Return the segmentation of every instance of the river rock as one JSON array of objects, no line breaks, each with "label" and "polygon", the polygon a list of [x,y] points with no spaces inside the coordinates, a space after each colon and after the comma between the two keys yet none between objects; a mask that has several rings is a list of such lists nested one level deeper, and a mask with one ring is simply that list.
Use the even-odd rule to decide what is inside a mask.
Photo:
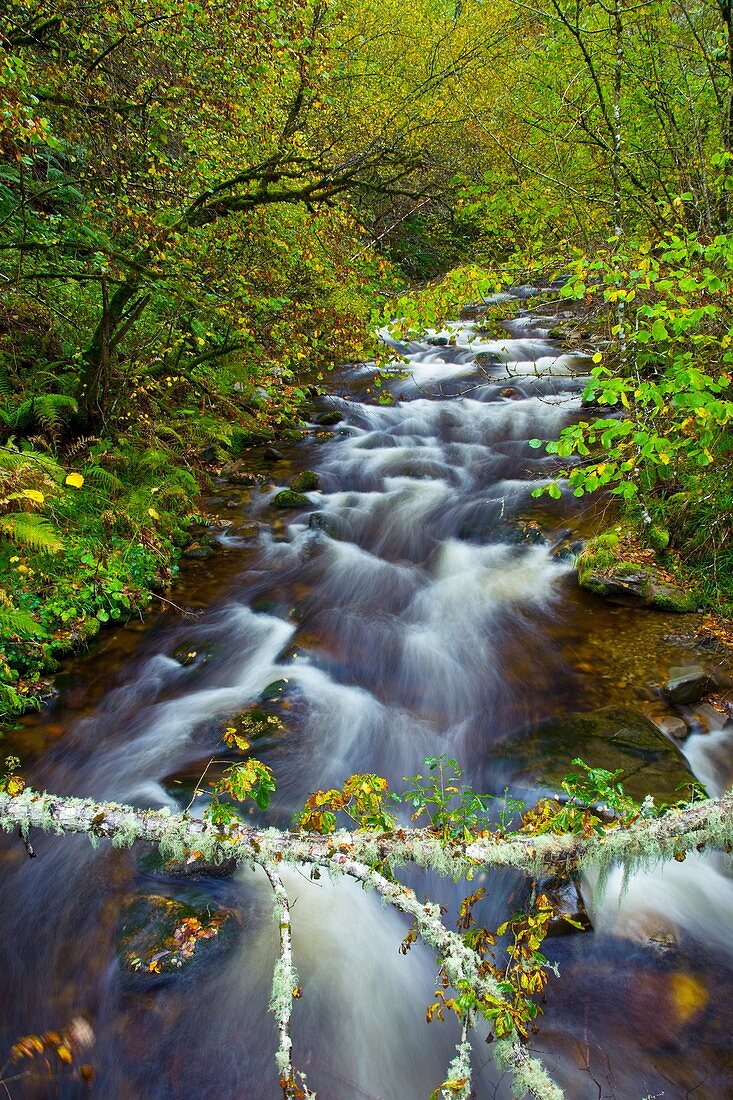
[{"label": "river rock", "polygon": [[665,697],[673,704],[689,704],[698,702],[716,687],[715,678],[701,664],[671,668],[669,673],[669,677],[662,690]]},{"label": "river rock", "polygon": [[304,470],[295,476],[290,483],[290,489],[297,493],[304,493],[319,489],[319,478],[317,472],[310,470]]},{"label": "river rock", "polygon": [[545,895],[555,911],[548,926],[547,936],[562,936],[591,930],[591,923],[576,881],[572,876],[560,875],[539,881],[536,886],[536,893]]},{"label": "river rock", "polygon": [[244,463],[233,463],[222,468],[219,475],[228,482],[235,485],[254,486],[261,480],[257,475],[247,468]]},{"label": "river rock", "polygon": [[631,570],[624,567],[624,563],[619,563],[619,568],[610,569],[601,573],[584,567],[582,555],[578,563],[578,576],[580,587],[594,594],[612,601],[637,602],[642,606],[678,613],[690,613],[696,611],[697,601],[695,594],[668,582],[659,580],[649,571],[642,569]]},{"label": "river rock", "polygon": [[666,736],[678,741],[682,741],[686,739],[690,731],[686,723],[683,718],[677,715],[670,714],[653,720],[658,729]]},{"label": "river rock", "polygon": [[612,772],[621,769],[620,780],[626,793],[640,802],[649,793],[658,802],[673,803],[685,797],[685,788],[694,781],[681,751],[641,712],[629,707],[609,707],[585,713],[572,713],[527,727],[496,746],[493,755],[508,762],[515,772],[534,784],[557,791],[563,778],[573,770],[572,759],[579,757],[592,767],[600,767]]},{"label": "river rock", "polygon": [[187,560],[206,561],[212,559],[215,555],[215,550],[213,546],[210,542],[192,542],[182,553],[182,557]]},{"label": "river rock", "polygon": [[484,369],[504,364],[504,360],[497,353],[489,352],[480,352],[475,357],[476,365]]},{"label": "river rock", "polygon": [[318,414],[314,418],[314,422],[319,425],[324,426],[329,426],[337,424],[344,420],[344,415],[339,409],[331,409]]},{"label": "river rock", "polygon": [[277,493],[272,502],[275,507],[282,508],[298,508],[310,506],[312,503],[308,497],[302,492],[296,492],[291,489],[286,489]]},{"label": "river rock", "polygon": [[233,910],[215,909],[212,916],[211,905],[203,912],[165,896],[151,895],[133,898],[128,904],[121,918],[117,942],[117,953],[121,969],[129,976],[136,976],[143,981],[177,973],[185,967],[197,966],[232,942],[238,916]]}]

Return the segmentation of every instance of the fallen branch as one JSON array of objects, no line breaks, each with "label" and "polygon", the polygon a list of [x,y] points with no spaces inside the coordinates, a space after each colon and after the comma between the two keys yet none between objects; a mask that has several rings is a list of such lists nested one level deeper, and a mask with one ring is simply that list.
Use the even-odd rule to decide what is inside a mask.
[{"label": "fallen branch", "polygon": [[[437,904],[420,901],[413,891],[391,876],[396,868],[411,863],[457,879],[480,868],[513,866],[535,877],[574,867],[599,870],[602,878],[614,863],[622,863],[627,872],[708,847],[733,849],[733,794],[671,809],[659,817],[640,816],[631,824],[586,836],[572,833],[538,835],[478,833],[467,842],[446,841],[425,829],[397,829],[388,833],[338,831],[329,835],[252,827],[237,821],[222,827],[167,810],[140,810],[127,806],[35,792],[29,788],[18,794],[0,793],[0,827],[8,832],[18,830],[25,841],[33,827],[52,834],[86,834],[95,845],[104,837],[117,847],[130,847],[137,839],[157,845],[165,858],[178,862],[195,860],[215,864],[233,861],[262,866],[274,890],[280,935],[280,954],[275,970],[271,1007],[277,1018],[279,1041],[277,1060],[285,1100],[312,1096],[293,1069],[290,1024],[293,994],[297,983],[292,957],[289,901],[275,865],[303,863],[320,866],[355,879],[414,920],[418,936],[434,950],[449,981],[456,989],[470,989],[479,1000],[504,1001],[503,993],[495,979],[480,966],[480,957],[461,936],[445,927]],[[516,1035],[498,1040],[494,1048],[498,1064],[512,1072],[517,1095],[528,1093],[537,1100],[561,1100],[562,1092]],[[470,1094],[470,1045],[465,1017],[463,1033],[442,1091],[444,1097]]]}]

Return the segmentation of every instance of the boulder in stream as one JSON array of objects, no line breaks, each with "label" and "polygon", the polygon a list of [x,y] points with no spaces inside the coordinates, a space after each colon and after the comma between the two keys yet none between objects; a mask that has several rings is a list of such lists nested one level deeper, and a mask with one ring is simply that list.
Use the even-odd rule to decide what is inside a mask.
[{"label": "boulder in stream", "polygon": [[617,528],[587,541],[577,563],[578,582],[580,587],[594,594],[612,601],[637,604],[659,610],[680,613],[695,612],[698,602],[696,592],[679,585],[671,574],[657,564],[654,549],[639,547],[632,532]]},{"label": "boulder in stream", "polygon": [[512,763],[516,774],[532,784],[558,791],[562,779],[573,770],[572,759],[579,757],[592,767],[600,767],[612,772],[621,769],[620,780],[626,793],[639,802],[649,793],[658,803],[674,803],[685,797],[686,790],[694,779],[680,750],[641,712],[629,707],[608,707],[584,713],[571,713],[530,726],[495,747],[494,758]]},{"label": "boulder in stream", "polygon": [[319,478],[317,473],[312,470],[303,470],[290,481],[290,489],[296,493],[305,493],[319,489]]},{"label": "boulder in stream", "polygon": [[706,668],[700,665],[670,668],[669,677],[662,689],[665,698],[673,705],[697,703],[706,695],[714,690],[716,686],[715,678]]},{"label": "boulder in stream", "polygon": [[344,415],[339,409],[331,409],[320,413],[314,417],[314,422],[321,426],[333,426],[343,421]]},{"label": "boulder in stream", "polygon": [[311,506],[312,502],[304,493],[294,491],[291,489],[285,489],[277,493],[272,502],[275,507],[282,508],[298,508]]},{"label": "boulder in stream", "polygon": [[173,899],[160,895],[151,894],[131,899],[123,913],[118,933],[117,952],[121,968],[129,976],[137,976],[143,980],[177,973],[183,969],[199,965],[231,943],[237,924],[237,916],[234,910],[220,909],[200,911]]}]

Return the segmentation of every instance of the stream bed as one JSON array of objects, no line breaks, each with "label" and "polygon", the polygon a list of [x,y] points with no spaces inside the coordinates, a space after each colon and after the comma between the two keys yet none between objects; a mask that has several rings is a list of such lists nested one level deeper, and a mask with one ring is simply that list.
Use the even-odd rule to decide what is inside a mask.
[{"label": "stream bed", "polygon": [[[587,358],[566,353],[548,335],[558,318],[549,306],[518,313],[499,339],[481,334],[481,318],[454,323],[430,342],[399,346],[407,361],[377,388],[373,363],[343,369],[340,388],[319,403],[306,439],[251,458],[257,485],[222,483],[208,508],[223,518],[215,557],[188,565],[172,598],[182,605],[110,633],[86,657],[67,663],[53,708],[24,720],[2,745],[24,760],[23,773],[35,788],[147,806],[186,808],[211,757],[224,758],[219,739],[228,724],[255,731],[253,753],[274,769],[279,786],[265,820],[286,827],[312,790],[338,784],[358,770],[383,774],[397,790],[429,754],[449,753],[477,792],[526,791],[529,782],[507,746],[536,724],[570,712],[639,704],[674,665],[691,664],[690,618],[605,603],[577,590],[571,547],[598,524],[598,508],[566,494],[557,502],[530,496],[538,481],[552,476],[552,459],[529,447],[528,439],[554,437],[580,410]],[[141,850],[94,849],[82,838],[34,837],[37,858],[30,862],[16,838],[0,839],[0,1052],[25,1034],[60,1029],[82,1016],[94,1032],[91,1085],[68,1073],[8,1081],[5,1092],[16,1098],[93,1097],[108,1100],[277,1100],[276,1028],[267,1008],[277,936],[268,883],[259,871],[181,880]],[[532,1044],[571,1100],[720,1099],[733,1094],[733,1050],[729,1013],[733,988],[733,885],[722,856],[709,855],[636,878],[625,893],[614,876],[600,904],[585,885],[595,931],[550,939],[546,953],[557,966]],[[353,884],[289,873],[295,956],[303,993],[294,1010],[295,1061],[321,1100],[425,1100],[445,1076],[459,1032],[453,1023],[425,1022],[425,1006],[434,999],[435,963],[421,947],[399,953],[407,923]],[[151,897],[184,903],[199,913],[227,912],[230,929],[206,956],[174,973],[134,970],[124,952],[125,913]],[[708,717],[682,747],[714,794],[731,781],[731,735]],[[494,928],[527,898],[523,879],[509,872],[492,872],[476,918]],[[510,1090],[480,1037],[475,1052],[477,1097],[508,1100]],[[279,510],[273,499],[303,469],[318,474],[307,507]],[[453,911],[467,889],[426,876],[411,883]]]}]

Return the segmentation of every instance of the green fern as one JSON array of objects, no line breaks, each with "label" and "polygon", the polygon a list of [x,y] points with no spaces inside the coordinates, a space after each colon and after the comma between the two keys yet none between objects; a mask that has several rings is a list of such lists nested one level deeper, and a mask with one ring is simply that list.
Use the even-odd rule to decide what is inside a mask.
[{"label": "green fern", "polygon": [[65,479],[66,471],[48,454],[29,447],[22,450],[15,446],[11,438],[4,446],[0,446],[0,478],[6,474],[15,476],[28,472],[42,473],[59,485]]},{"label": "green fern", "polygon": [[83,472],[85,479],[91,483],[111,493],[117,492],[121,492],[123,488],[123,483],[115,474],[101,466],[94,464],[85,468]]},{"label": "green fern", "polygon": [[34,514],[24,513],[11,513],[0,517],[0,533],[10,540],[18,545],[27,547],[38,552],[54,553],[63,549],[63,544],[56,529],[45,517]]},{"label": "green fern", "polygon": [[14,430],[26,435],[39,428],[54,442],[58,441],[66,425],[77,411],[77,403],[72,397],[61,394],[42,394],[33,396],[16,408],[14,415],[14,423],[8,426]]},{"label": "green fern", "polygon": [[0,603],[0,632],[8,635],[37,636],[46,633],[41,626],[29,613],[19,609],[5,606]]}]

